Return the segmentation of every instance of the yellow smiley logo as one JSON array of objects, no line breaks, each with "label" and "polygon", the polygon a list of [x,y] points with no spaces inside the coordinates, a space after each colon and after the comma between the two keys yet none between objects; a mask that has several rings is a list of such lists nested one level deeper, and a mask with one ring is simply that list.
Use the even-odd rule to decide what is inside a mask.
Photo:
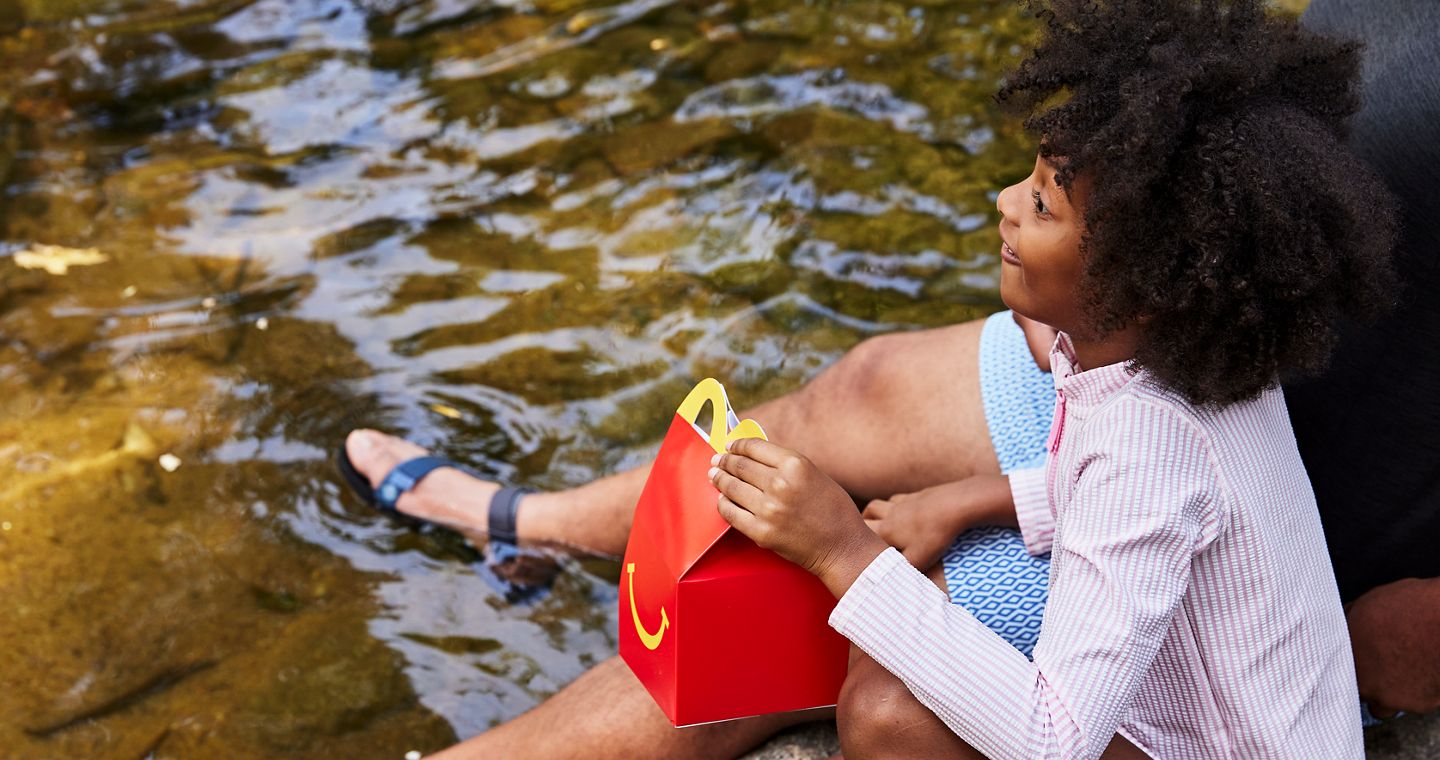
[{"label": "yellow smiley logo", "polygon": [[634,626],[642,644],[649,650],[655,650],[659,645],[669,624],[668,617],[663,605],[661,609],[661,623],[656,633],[649,633],[642,624],[636,604],[633,583],[635,563],[628,563],[627,568],[631,611]]}]

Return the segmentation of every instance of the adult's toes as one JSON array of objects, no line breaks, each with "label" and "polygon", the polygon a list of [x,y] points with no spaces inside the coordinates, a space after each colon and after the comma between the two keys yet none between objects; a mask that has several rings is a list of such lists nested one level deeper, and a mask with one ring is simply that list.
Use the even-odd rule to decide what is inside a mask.
[{"label": "adult's toes", "polygon": [[373,486],[378,486],[385,476],[399,463],[426,454],[425,449],[408,441],[368,429],[352,430],[345,442],[347,455],[358,472],[369,479]]},{"label": "adult's toes", "polygon": [[492,566],[492,570],[500,577],[518,586],[549,586],[560,570],[560,566],[554,559],[542,555],[524,554],[517,554]]}]

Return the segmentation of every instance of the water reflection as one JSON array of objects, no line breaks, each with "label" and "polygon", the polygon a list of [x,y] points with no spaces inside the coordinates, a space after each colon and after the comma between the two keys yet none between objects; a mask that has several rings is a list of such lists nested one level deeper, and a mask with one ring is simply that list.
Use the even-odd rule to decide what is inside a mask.
[{"label": "water reflection", "polygon": [[[11,18],[0,14],[0,171],[5,183],[0,269],[0,449],[8,453],[0,522],[0,588],[13,607],[1,620],[0,744],[34,756],[374,756],[435,747],[520,713],[614,650],[614,565],[574,561],[543,601],[509,606],[475,572],[481,556],[449,534],[397,524],[344,499],[326,457],[348,428],[361,423],[399,432],[505,480],[556,489],[647,458],[668,412],[695,379],[712,374],[751,404],[794,388],[868,334],[977,317],[997,307],[992,190],[1029,166],[1029,142],[996,114],[988,97],[1030,28],[1009,4],[961,0],[826,3],[543,0],[21,0]],[[19,266],[13,254],[39,244],[98,249],[109,260],[55,274]]]}]

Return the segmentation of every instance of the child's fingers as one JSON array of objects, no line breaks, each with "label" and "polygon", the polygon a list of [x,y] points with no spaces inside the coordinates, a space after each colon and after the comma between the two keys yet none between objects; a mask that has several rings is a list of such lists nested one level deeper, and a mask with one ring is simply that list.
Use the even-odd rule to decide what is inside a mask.
[{"label": "child's fingers", "polygon": [[756,505],[763,495],[759,489],[739,478],[721,469],[712,467],[709,473],[713,484],[722,494],[738,505],[748,510],[751,506]]},{"label": "child's fingers", "polygon": [[862,510],[862,514],[867,521],[882,519],[888,515],[891,505],[888,501],[882,500],[873,500]]},{"label": "child's fingers", "polygon": [[722,493],[718,498],[717,507],[720,514],[729,524],[751,539],[755,539],[761,525],[759,520],[751,513],[736,504]]},{"label": "child's fingers", "polygon": [[712,466],[760,489],[765,490],[775,475],[775,469],[746,456],[733,454],[718,454],[712,458]]},{"label": "child's fingers", "polygon": [[730,441],[727,446],[727,452],[747,457],[770,467],[778,467],[789,458],[796,456],[793,451],[760,438],[745,438]]},{"label": "child's fingers", "polygon": [[864,521],[867,528],[868,528],[878,536],[887,540],[889,544],[888,533],[889,531],[882,528],[881,520],[867,520]]}]

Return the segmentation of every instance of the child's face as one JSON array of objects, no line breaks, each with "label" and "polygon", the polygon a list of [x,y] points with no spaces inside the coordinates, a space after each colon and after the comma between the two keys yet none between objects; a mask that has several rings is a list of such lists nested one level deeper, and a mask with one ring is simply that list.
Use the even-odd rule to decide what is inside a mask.
[{"label": "child's face", "polygon": [[1076,287],[1083,269],[1080,251],[1083,228],[1082,183],[1077,180],[1072,188],[1073,197],[1067,195],[1054,181],[1055,168],[1037,156],[1032,175],[1000,192],[997,205],[1002,217],[999,227],[1002,243],[1001,297],[1007,306],[1021,315],[1074,335],[1083,323]]}]

